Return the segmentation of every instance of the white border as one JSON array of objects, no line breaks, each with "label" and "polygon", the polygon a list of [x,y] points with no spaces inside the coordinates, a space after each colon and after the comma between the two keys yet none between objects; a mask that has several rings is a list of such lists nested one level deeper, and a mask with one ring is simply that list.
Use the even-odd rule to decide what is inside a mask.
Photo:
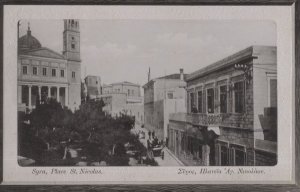
[{"label": "white border", "polygon": [[[47,6],[10,6],[4,6],[4,64],[3,68],[4,80],[4,84],[3,88],[4,92],[4,106],[3,155],[3,178],[4,184],[104,184],[121,183],[134,184],[141,183],[145,184],[156,183],[189,183],[206,184],[236,183],[287,184],[293,183],[294,178],[293,174],[294,160],[293,152],[294,146],[293,129],[294,89],[294,49],[293,45],[294,35],[294,6],[159,6]],[[177,175],[178,167],[102,167],[103,175],[47,175],[35,176],[31,174],[33,168],[27,167],[19,167],[17,163],[17,85],[17,51],[16,47],[17,27],[17,21],[21,19],[64,19],[66,18],[89,19],[136,19],[145,20],[149,19],[166,20],[233,20],[270,20],[275,22],[277,26],[278,88],[278,128],[278,164],[274,167],[258,167],[263,169],[266,174],[262,175],[228,175],[224,174],[214,175]],[[202,167],[182,167],[182,168],[198,170]],[[210,169],[222,168],[220,167],[206,167]],[[66,167],[61,169],[69,170],[72,167]],[[49,170],[52,168],[48,167],[43,169]],[[230,168],[236,169],[239,167],[232,167]]]}]

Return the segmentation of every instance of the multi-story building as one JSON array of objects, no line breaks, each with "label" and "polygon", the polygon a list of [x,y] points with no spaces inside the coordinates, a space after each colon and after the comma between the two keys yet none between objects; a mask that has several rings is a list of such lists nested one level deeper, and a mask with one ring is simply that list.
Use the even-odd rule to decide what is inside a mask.
[{"label": "multi-story building", "polygon": [[80,43],[80,35],[79,20],[64,20],[63,43],[63,54],[61,54],[42,46],[38,39],[33,36],[29,27],[28,28],[27,34],[19,38],[18,43],[18,110],[23,111],[34,108],[39,101],[43,102],[49,97],[55,98],[63,105],[69,107],[72,111],[79,107],[81,103],[80,87],[81,77]]},{"label": "multi-story building", "polygon": [[105,104],[104,111],[105,111],[113,116],[118,115],[121,113],[136,117],[135,118],[136,125],[137,124],[142,125],[144,122],[143,98],[140,91],[141,89],[140,85],[125,81],[123,82],[115,83],[108,85],[103,85],[102,88],[102,94],[97,97],[98,99],[102,99],[103,100]]},{"label": "multi-story building", "polygon": [[95,76],[87,75],[89,76],[85,77],[84,81],[85,85],[85,89],[86,89],[85,91],[88,97],[92,99],[94,99],[98,96],[101,95],[101,78],[99,76]]},{"label": "multi-story building", "polygon": [[276,47],[264,46],[252,46],[248,48],[192,73],[187,76],[187,113],[175,113],[170,115],[169,132],[169,141],[168,146],[173,153],[186,165],[203,165],[240,166],[275,165],[277,162],[277,68]]},{"label": "multi-story building", "polygon": [[185,92],[186,83],[184,80],[185,76],[182,69],[180,69],[180,73],[165,76],[153,79],[148,82],[143,86],[144,90],[144,98],[145,128],[149,131],[155,133],[159,140],[166,140],[168,136],[167,135],[167,128],[169,121],[169,114],[179,112],[186,112],[186,106],[185,102],[186,98],[186,90]]}]

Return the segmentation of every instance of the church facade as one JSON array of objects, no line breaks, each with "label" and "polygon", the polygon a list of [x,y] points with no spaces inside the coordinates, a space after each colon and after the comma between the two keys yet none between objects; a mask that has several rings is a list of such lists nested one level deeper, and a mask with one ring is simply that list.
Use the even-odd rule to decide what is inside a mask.
[{"label": "church facade", "polygon": [[46,47],[43,47],[39,41],[31,33],[30,27],[28,27],[27,34],[19,38],[18,43],[18,87],[17,91],[18,95],[18,111],[30,111],[37,106],[35,105],[39,102],[43,103],[49,98],[53,98],[73,111],[78,108],[81,103],[81,70],[80,47],[80,34],[79,21],[70,19],[71,20],[64,20],[63,41],[63,49],[62,54],[56,52]]}]

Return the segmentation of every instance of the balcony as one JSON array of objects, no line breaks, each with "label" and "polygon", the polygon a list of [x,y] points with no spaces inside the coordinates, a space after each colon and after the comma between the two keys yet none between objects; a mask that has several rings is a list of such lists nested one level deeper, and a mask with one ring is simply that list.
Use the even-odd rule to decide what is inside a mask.
[{"label": "balcony", "polygon": [[194,125],[203,126],[207,126],[211,127],[218,126],[236,127],[243,128],[248,128],[248,126],[252,126],[248,123],[248,121],[245,114],[236,114],[232,113],[220,114],[216,114],[196,113],[172,113],[174,114],[170,114],[170,119],[168,120],[172,121],[185,122]]}]

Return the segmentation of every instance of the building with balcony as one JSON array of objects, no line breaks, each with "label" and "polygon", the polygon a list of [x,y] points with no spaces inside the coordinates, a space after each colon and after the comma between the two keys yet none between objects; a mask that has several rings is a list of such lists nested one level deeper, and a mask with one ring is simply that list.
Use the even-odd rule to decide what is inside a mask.
[{"label": "building with balcony", "polygon": [[89,98],[94,99],[101,94],[101,78],[99,76],[95,76],[89,75],[85,77],[84,82],[85,85],[84,85],[86,94]]},{"label": "building with balcony", "polygon": [[114,116],[118,115],[122,113],[127,115],[134,116],[136,124],[140,125],[144,124],[144,113],[143,98],[140,91],[141,89],[140,85],[125,81],[123,82],[113,83],[109,85],[103,85],[102,88],[102,94],[97,96],[97,99],[101,99],[103,100],[105,104],[104,111],[105,111],[113,116]]},{"label": "building with balcony", "polygon": [[63,53],[61,54],[42,46],[38,39],[35,38],[31,33],[30,27],[28,26],[27,34],[19,38],[18,43],[18,87],[17,91],[18,97],[18,111],[29,111],[34,108],[38,102],[43,102],[48,98],[54,98],[63,105],[66,106],[72,110],[79,107],[81,103],[80,87],[81,77],[80,43],[80,39],[79,20],[64,20],[63,43]]},{"label": "building with balcony", "polygon": [[244,166],[273,165],[277,164],[277,68],[276,47],[266,46],[252,46],[247,48],[206,67],[189,74],[186,79],[187,85],[187,113],[175,113],[170,115],[168,132],[169,138],[168,146],[173,153],[186,165],[194,165]]},{"label": "building with balcony", "polygon": [[186,102],[185,104],[186,96],[186,90],[185,92],[186,83],[184,80],[185,76],[182,69],[180,69],[180,73],[165,76],[150,80],[143,86],[144,90],[144,104],[145,128],[150,132],[154,132],[159,140],[167,140],[167,129],[169,121],[169,114],[173,113],[182,112],[186,112]]}]

